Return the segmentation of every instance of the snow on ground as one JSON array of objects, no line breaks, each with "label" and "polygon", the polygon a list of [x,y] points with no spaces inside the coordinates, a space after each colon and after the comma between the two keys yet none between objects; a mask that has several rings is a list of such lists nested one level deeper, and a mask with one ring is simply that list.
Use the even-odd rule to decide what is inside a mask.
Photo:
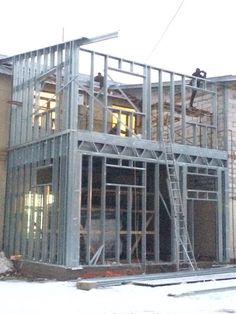
[{"label": "snow on ground", "polygon": [[[89,291],[77,290],[75,281],[55,282],[57,281],[30,282],[19,280],[7,280],[5,281],[0,281],[0,313],[9,314],[17,313],[22,314],[90,314],[170,314],[180,313],[182,314],[221,313],[236,313],[236,280],[226,280],[201,283],[186,284],[158,287],[144,287],[131,284],[95,289]],[[211,288],[220,288],[231,285],[234,289],[211,293],[186,294],[188,292]],[[169,296],[169,294],[176,294],[180,296],[177,297]],[[185,295],[180,295],[178,294],[185,293]]]}]

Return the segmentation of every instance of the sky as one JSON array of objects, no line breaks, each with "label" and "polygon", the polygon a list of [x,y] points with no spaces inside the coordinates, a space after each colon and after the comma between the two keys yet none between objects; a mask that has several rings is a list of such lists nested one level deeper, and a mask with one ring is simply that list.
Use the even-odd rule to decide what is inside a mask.
[{"label": "sky", "polygon": [[236,74],[236,43],[234,33],[236,29],[236,0],[132,0],[88,0],[84,1],[78,0],[62,0],[58,1],[52,0],[2,0],[1,5],[0,32],[0,54],[4,54],[9,56],[53,45],[62,42],[84,37],[94,37],[118,31],[119,35],[117,38],[86,46],[89,49],[145,63],[168,70],[191,75],[197,67],[206,71],[208,77],[225,75]]},{"label": "sky", "polygon": [[[55,282],[51,281],[41,282],[35,282],[17,281],[11,279],[7,281],[0,281],[0,309],[1,313],[8,314],[22,313],[27,314],[47,314],[51,313],[64,314],[151,314],[217,314],[236,313],[236,292],[235,288],[236,284],[235,280],[225,280],[200,283],[184,283],[176,285],[159,287],[146,287],[129,284],[125,285],[104,288],[94,289],[87,291],[80,290],[76,288],[76,283],[71,281],[65,282]],[[213,289],[226,287],[228,286],[235,287],[226,291],[206,293],[200,291],[207,289]],[[199,293],[190,293],[194,291]]]}]

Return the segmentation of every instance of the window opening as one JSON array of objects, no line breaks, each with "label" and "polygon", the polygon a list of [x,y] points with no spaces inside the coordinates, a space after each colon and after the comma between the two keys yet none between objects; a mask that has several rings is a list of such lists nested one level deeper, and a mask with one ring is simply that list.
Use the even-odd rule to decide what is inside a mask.
[{"label": "window opening", "polygon": [[37,124],[40,127],[42,127],[44,123],[44,120],[46,120],[49,128],[50,128],[55,131],[55,109],[56,105],[55,94],[50,92],[43,91],[37,92],[35,90],[34,94],[34,98],[33,117],[33,124]]},{"label": "window opening", "polygon": [[136,116],[134,115],[135,111],[134,109],[130,108],[123,107],[115,105],[113,105],[112,108],[113,113],[112,118],[112,128],[114,131],[114,128],[118,126],[117,135],[125,136],[129,136],[129,132],[135,133],[136,125]]}]

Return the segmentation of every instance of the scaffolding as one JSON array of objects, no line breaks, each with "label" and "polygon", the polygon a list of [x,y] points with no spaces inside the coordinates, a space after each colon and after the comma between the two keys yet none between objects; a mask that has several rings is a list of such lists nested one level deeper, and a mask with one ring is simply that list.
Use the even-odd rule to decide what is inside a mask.
[{"label": "scaffolding", "polygon": [[[82,44],[89,43],[90,39],[81,39],[11,57],[13,71],[13,83],[11,105],[11,126],[8,165],[8,176],[5,219],[4,249],[8,255],[22,254],[25,259],[74,267],[82,265],[119,265],[176,264],[176,254],[175,227],[171,219],[172,213],[168,188],[166,182],[167,174],[165,153],[163,146],[170,132],[177,170],[179,174],[179,184],[188,231],[195,255],[198,260],[204,259],[220,261],[228,261],[226,188],[227,158],[227,125],[224,98],[216,83],[203,78],[200,87],[189,84],[193,77],[82,48]],[[193,109],[188,108],[192,89],[198,89]],[[103,74],[102,86],[93,79],[99,71]],[[205,231],[209,222],[211,228],[207,239]],[[203,239],[207,244],[202,248]]]}]

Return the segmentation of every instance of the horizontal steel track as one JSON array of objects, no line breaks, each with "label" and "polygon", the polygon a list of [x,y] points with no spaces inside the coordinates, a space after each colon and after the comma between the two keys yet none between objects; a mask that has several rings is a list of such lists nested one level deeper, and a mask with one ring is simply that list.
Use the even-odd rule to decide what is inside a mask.
[{"label": "horizontal steel track", "polygon": [[106,287],[110,286],[114,286],[131,283],[142,286],[157,287],[170,285],[174,285],[182,283],[188,283],[213,281],[236,279],[236,267],[230,267],[221,267],[206,269],[200,269],[196,271],[183,271],[167,273],[145,274],[132,276],[110,277],[102,278],[82,279],[78,279],[77,284],[77,289],[89,290],[93,288]]}]

